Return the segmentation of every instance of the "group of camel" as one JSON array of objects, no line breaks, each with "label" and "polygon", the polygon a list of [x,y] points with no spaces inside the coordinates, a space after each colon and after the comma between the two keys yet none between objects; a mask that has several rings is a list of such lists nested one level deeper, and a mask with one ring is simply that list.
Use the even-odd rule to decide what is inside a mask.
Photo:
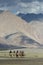
[{"label": "group of camel", "polygon": [[13,53],[10,49],[9,56],[12,57],[18,57],[16,58],[20,57],[24,57],[25,55],[24,51],[20,51],[16,50],[18,51],[13,51]]}]

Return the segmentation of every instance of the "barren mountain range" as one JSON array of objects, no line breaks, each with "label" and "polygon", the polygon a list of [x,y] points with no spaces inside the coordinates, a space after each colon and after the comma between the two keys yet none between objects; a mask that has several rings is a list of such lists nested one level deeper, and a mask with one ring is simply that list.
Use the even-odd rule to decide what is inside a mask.
[{"label": "barren mountain range", "polygon": [[[22,47],[23,48],[23,47],[28,47],[28,48],[39,48],[39,47],[43,47],[43,21],[40,22],[40,21],[36,21],[34,20],[34,21],[28,23],[25,20],[22,20],[21,18],[8,11],[4,11],[3,13],[0,14],[0,48],[8,48],[9,49],[9,48],[15,48],[16,47],[16,48],[21,48]],[[34,21],[35,21],[35,22]]]}]

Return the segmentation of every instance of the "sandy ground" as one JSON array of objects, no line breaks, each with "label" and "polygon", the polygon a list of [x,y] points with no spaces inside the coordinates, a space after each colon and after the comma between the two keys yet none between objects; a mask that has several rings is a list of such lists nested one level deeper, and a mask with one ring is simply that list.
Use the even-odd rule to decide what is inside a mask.
[{"label": "sandy ground", "polygon": [[43,65],[43,58],[32,59],[20,58],[14,58],[16,59],[12,58],[13,59],[10,58],[8,59],[0,59],[0,65]]}]

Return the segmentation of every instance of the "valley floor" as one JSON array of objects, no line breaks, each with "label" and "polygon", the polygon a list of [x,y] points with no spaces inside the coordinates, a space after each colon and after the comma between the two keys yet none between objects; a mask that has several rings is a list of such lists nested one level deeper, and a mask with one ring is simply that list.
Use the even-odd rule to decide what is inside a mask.
[{"label": "valley floor", "polygon": [[0,59],[0,65],[43,65],[43,58],[31,59],[27,59],[23,58],[25,59],[21,58],[22,59],[15,58],[17,59]]},{"label": "valley floor", "polygon": [[[10,57],[9,54],[9,50],[5,51],[0,51],[0,65],[43,65],[43,49],[15,49],[15,51],[19,50],[17,51],[23,50],[25,52],[25,56],[22,58]],[[12,51],[13,51],[13,50],[12,49]]]}]

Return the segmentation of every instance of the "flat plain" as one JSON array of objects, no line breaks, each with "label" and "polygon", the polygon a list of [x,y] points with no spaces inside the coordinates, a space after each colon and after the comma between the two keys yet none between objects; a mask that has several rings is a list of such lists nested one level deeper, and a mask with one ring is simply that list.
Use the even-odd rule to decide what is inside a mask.
[{"label": "flat plain", "polygon": [[[25,54],[25,56],[21,58],[20,57],[18,58],[14,57],[10,57],[9,55],[9,51],[0,51],[0,65],[43,65],[43,50],[42,52],[43,49],[30,49],[28,50],[24,50]],[[13,50],[12,49],[12,51],[13,51]],[[20,51],[20,50],[19,49],[19,51]]]}]

